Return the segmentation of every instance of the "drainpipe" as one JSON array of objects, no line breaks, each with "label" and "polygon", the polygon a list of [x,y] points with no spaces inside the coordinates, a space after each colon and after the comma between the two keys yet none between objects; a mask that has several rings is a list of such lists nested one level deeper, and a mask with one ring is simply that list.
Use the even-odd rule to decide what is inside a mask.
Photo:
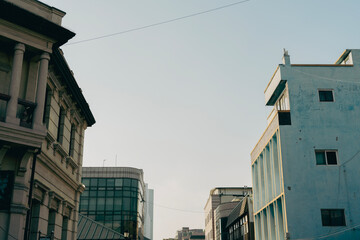
[{"label": "drainpipe", "polygon": [[27,212],[26,219],[24,235],[24,240],[28,240],[29,238],[29,233],[31,221],[31,217],[32,201],[32,197],[34,181],[35,169],[36,165],[37,155],[41,153],[41,148],[37,148],[39,149],[35,149],[33,156],[32,169],[31,174],[29,191],[28,204],[29,208]]}]

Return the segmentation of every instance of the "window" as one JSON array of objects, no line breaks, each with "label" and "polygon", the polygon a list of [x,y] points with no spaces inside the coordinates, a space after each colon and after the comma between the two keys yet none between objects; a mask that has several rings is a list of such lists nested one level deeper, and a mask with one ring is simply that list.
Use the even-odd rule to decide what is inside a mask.
[{"label": "window", "polygon": [[321,209],[321,213],[322,223],[323,226],[346,226],[345,221],[344,209]]},{"label": "window", "polygon": [[60,109],[58,122],[58,126],[57,141],[58,142],[62,144],[63,138],[64,124],[65,118],[65,114],[66,114],[64,109],[61,106]]},{"label": "window", "polygon": [[319,165],[337,165],[337,151],[335,150],[316,150],[315,152],[316,160],[316,164]]},{"label": "window", "polygon": [[320,102],[334,102],[333,90],[318,90],[319,94],[319,98]]},{"label": "window", "polygon": [[74,151],[75,139],[76,127],[73,123],[71,126],[70,139],[69,147],[69,151],[68,155],[72,157],[74,156]]}]

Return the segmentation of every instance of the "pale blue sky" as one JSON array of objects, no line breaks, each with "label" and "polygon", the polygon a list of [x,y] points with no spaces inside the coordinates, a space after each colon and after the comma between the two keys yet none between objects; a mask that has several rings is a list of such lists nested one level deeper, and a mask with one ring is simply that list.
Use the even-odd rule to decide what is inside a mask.
[{"label": "pale blue sky", "polygon": [[[250,153],[266,127],[266,117],[271,108],[265,108],[263,91],[281,59],[284,47],[289,51],[292,63],[333,63],[346,48],[359,48],[360,1],[308,0],[297,1],[283,0],[252,0],[247,2],[213,12],[154,27],[94,41],[65,46],[63,50],[68,61],[97,121],[86,133],[84,156],[84,166],[102,166],[104,158],[106,166],[115,166],[115,155],[119,166],[129,166],[144,169],[145,180],[155,191],[154,239],[159,240],[175,236],[176,231],[182,227],[204,228],[204,216],[203,211],[210,189],[219,186],[251,186]],[[46,0],[44,2],[67,12],[62,25],[78,34],[71,42],[123,31],[188,15],[236,2],[228,0],[171,0],[135,1]]]}]

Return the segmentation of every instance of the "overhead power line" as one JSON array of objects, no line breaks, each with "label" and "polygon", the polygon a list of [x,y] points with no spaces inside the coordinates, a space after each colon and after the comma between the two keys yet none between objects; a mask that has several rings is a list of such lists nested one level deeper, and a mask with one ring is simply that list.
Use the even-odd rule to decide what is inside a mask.
[{"label": "overhead power line", "polygon": [[118,32],[100,36],[92,38],[81,40],[75,42],[71,42],[64,45],[65,46],[77,44],[92,41],[110,37],[123,34],[141,30],[169,23],[193,17],[215,11],[230,7],[247,2],[252,0],[245,0],[237,2],[231,4],[225,5],[215,8],[207,10],[176,18],[156,23],[151,24],[136,28],[134,28]]}]

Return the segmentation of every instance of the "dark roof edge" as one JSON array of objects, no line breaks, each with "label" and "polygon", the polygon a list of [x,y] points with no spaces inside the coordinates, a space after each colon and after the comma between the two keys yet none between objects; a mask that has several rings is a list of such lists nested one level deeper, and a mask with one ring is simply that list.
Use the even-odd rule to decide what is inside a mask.
[{"label": "dark roof edge", "polygon": [[51,59],[55,65],[55,69],[59,72],[73,99],[78,105],[86,121],[88,126],[92,126],[96,122],[94,117],[86,100],[82,93],[82,92],[70,70],[66,62],[64,57],[58,48],[53,50],[53,53]]},{"label": "dark roof edge", "polygon": [[31,30],[33,31],[49,37],[55,39],[56,41],[54,45],[54,49],[59,47],[67,42],[67,41],[75,36],[75,33],[61,26],[46,19],[16,5],[12,3],[4,1],[0,1],[0,14],[1,18],[7,21]]}]

